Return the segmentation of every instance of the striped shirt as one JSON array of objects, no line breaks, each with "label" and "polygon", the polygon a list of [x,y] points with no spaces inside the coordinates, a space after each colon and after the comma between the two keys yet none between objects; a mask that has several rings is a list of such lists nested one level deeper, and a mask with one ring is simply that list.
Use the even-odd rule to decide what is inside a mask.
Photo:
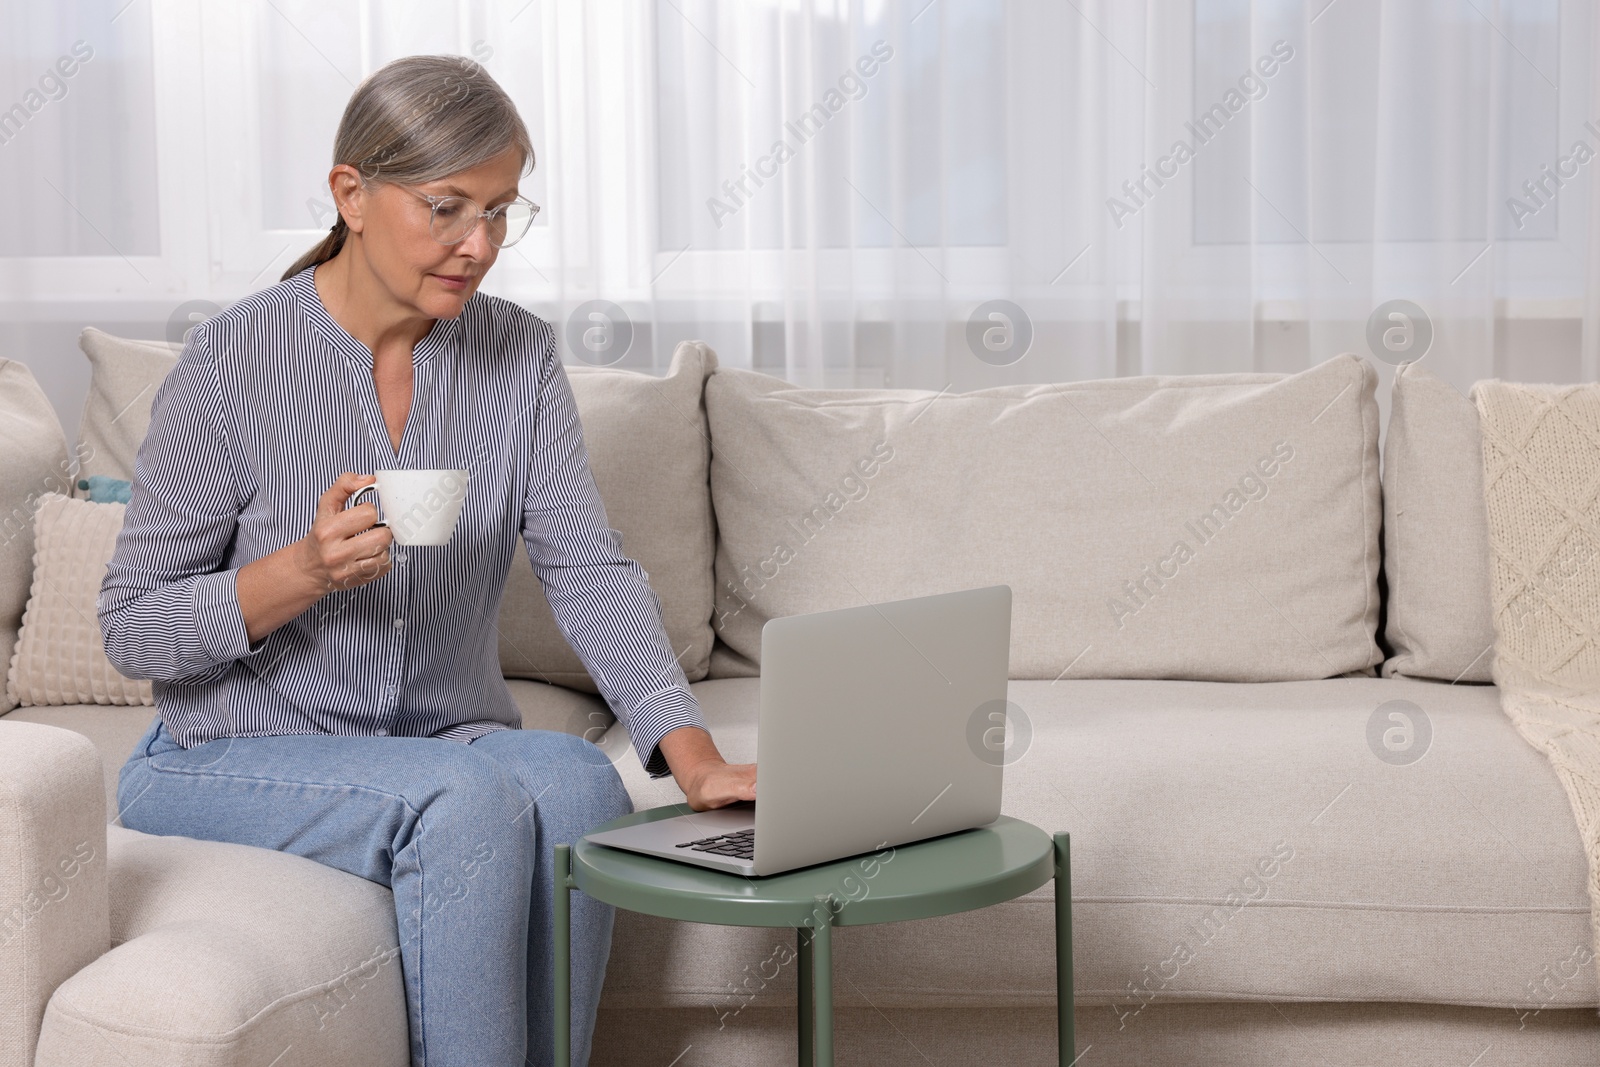
[{"label": "striped shirt", "polygon": [[[174,739],[185,749],[220,737],[295,734],[427,736],[467,741],[493,730],[522,726],[499,664],[496,620],[519,533],[559,625],[628,735],[652,778],[670,773],[656,743],[671,729],[705,722],[664,632],[659,601],[639,564],[623,554],[592,478],[576,408],[551,325],[509,301],[476,291],[456,319],[438,319],[412,352],[414,396],[397,454],[377,402],[372,353],[327,314],[308,268],[229,307],[196,326],[153,399],[149,432],[138,450],[130,498],[97,604],[106,654],[124,676],[151,679],[155,704]],[[238,568],[304,538],[312,527],[319,498],[344,473],[390,468],[469,470],[466,498],[453,536],[445,546],[391,546],[392,569],[364,586],[329,592],[302,614],[250,645],[234,582]]]}]

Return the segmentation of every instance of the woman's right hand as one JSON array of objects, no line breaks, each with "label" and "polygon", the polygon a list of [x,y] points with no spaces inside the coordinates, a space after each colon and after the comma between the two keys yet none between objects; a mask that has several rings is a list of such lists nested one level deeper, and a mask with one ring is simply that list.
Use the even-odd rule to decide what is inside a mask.
[{"label": "woman's right hand", "polygon": [[394,539],[388,526],[375,526],[379,515],[376,504],[366,503],[347,509],[345,505],[355,492],[375,481],[375,476],[345,472],[320,498],[312,529],[299,543],[301,569],[317,588],[325,591],[350,589],[364,585],[388,573],[392,564],[389,547]]}]

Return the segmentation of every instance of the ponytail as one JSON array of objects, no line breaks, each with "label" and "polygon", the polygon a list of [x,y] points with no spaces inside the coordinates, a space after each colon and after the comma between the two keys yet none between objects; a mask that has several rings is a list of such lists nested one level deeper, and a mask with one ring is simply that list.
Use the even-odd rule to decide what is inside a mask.
[{"label": "ponytail", "polygon": [[280,281],[285,280],[310,266],[326,262],[338,254],[349,231],[342,214],[330,229],[330,233],[317,245],[298,259],[283,275]]}]

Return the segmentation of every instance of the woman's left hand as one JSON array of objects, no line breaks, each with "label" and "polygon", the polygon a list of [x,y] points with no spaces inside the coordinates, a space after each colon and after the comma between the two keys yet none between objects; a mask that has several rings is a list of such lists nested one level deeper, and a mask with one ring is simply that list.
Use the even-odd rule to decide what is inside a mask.
[{"label": "woman's left hand", "polygon": [[698,812],[721,807],[740,801],[751,801],[755,800],[756,763],[730,764],[719,757],[702,762],[690,771],[687,782],[675,775],[691,807]]},{"label": "woman's left hand", "polygon": [[693,811],[702,811],[723,807],[739,801],[754,801],[756,790],[756,763],[730,764],[724,760],[707,731],[697,727],[683,727],[670,731],[659,740],[658,746]]}]

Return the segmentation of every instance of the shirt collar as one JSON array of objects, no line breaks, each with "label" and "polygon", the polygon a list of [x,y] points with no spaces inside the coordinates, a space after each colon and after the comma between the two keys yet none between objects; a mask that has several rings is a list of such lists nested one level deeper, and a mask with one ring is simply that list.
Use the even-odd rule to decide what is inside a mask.
[{"label": "shirt collar", "polygon": [[[305,268],[290,278],[291,285],[296,293],[303,313],[311,323],[333,346],[335,350],[356,359],[369,368],[373,366],[374,356],[365,344],[357,340],[333,319],[323,304],[315,287],[313,274],[316,264]],[[429,333],[414,346],[412,358],[414,368],[430,362],[436,354],[452,344],[462,326],[463,314],[452,319],[436,319]]]}]

